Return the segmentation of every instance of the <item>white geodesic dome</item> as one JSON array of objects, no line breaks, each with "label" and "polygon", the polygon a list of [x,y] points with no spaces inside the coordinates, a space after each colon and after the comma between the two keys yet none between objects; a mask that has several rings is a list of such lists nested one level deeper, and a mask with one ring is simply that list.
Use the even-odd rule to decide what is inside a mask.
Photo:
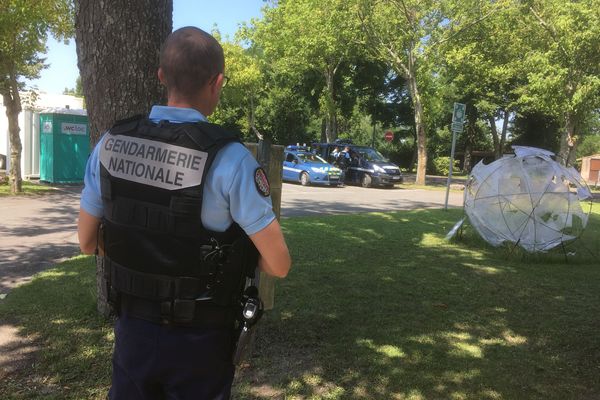
[{"label": "white geodesic dome", "polygon": [[485,240],[494,246],[498,246],[505,242],[513,243],[522,247],[529,252],[546,251],[581,235],[587,224],[591,206],[591,192],[577,171],[573,167],[566,168],[553,159],[554,153],[542,149],[520,146],[513,146],[515,156],[506,156],[487,165],[480,162],[473,168],[465,190],[465,211],[472,225]]}]

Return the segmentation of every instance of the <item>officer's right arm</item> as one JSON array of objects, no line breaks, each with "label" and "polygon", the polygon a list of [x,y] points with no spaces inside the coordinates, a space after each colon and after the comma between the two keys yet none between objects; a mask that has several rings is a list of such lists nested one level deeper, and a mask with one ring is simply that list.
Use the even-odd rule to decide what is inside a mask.
[{"label": "officer's right arm", "polygon": [[275,219],[266,227],[260,231],[249,236],[256,247],[260,254],[259,263],[259,269],[270,275],[281,278],[285,277],[288,273],[291,266],[291,258],[284,238],[278,221]]},{"label": "officer's right arm", "polygon": [[85,254],[93,254],[98,247],[98,230],[103,212],[103,207],[100,190],[99,167],[99,161],[98,156],[99,146],[97,145],[90,156],[87,163],[84,178],[84,187],[81,194],[79,219],[78,220],[78,235],[81,251]]}]

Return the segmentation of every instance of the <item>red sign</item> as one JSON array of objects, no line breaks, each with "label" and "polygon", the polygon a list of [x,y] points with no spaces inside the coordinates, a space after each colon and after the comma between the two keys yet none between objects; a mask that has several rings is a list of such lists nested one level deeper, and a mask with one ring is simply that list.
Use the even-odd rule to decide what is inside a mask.
[{"label": "red sign", "polygon": [[384,138],[387,142],[391,142],[394,138],[394,135],[392,131],[386,131],[384,137]]}]

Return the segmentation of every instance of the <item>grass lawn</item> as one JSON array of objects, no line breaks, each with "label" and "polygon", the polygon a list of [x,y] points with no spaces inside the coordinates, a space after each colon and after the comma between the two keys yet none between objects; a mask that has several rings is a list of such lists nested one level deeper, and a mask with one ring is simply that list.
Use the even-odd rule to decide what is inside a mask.
[{"label": "grass lawn", "polygon": [[[600,267],[599,263],[600,207],[597,203],[584,237],[567,247],[568,257],[562,250],[542,255],[531,255],[508,248],[493,249],[482,242],[468,226],[459,240],[445,242],[444,235],[462,215],[460,210],[433,210],[285,219],[283,225],[295,263],[287,279],[277,283],[275,309],[263,317],[251,362],[240,369],[236,382],[234,399],[570,399],[600,399],[600,300]],[[80,257],[62,264],[9,294],[0,304],[0,320],[16,320],[24,333],[37,337],[43,349],[34,365],[22,374],[0,378],[0,399],[103,399],[109,385],[112,334],[110,325],[95,315],[93,258]]]},{"label": "grass lawn", "polygon": [[[23,192],[18,195],[26,195],[43,194],[55,191],[56,189],[50,186],[46,186],[45,184],[23,180],[22,185]],[[10,184],[0,184],[0,197],[11,196],[10,191]]]}]

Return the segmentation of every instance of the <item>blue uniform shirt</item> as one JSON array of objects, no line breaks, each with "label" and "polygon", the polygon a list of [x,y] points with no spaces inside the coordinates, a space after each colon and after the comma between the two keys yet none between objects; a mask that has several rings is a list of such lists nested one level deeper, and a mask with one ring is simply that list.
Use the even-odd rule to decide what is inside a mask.
[{"label": "blue uniform shirt", "polygon": [[[256,168],[260,167],[248,150],[241,143],[230,143],[220,150],[214,160],[212,165],[205,178],[201,217],[204,225],[207,229],[224,232],[234,220],[249,235],[259,232],[270,224],[275,218],[270,197],[265,197],[258,192],[254,177]],[[101,139],[88,159],[84,180],[84,186],[81,197],[80,206],[84,211],[98,218],[103,217],[103,207],[100,190],[99,144],[104,140]],[[162,106],[154,106],[149,117],[154,123],[164,119],[174,123],[206,121],[205,117],[199,112],[193,109]]]}]

